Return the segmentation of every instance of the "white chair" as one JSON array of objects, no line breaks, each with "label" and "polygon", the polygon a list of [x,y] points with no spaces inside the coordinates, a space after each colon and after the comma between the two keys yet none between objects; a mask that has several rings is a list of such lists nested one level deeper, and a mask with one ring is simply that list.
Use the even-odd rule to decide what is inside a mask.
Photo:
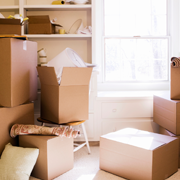
[{"label": "white chair", "polygon": [[54,125],[63,126],[61,125],[67,126],[71,126],[69,127],[80,125],[82,128],[85,140],[85,143],[77,144],[79,143],[74,143],[74,152],[75,152],[86,145],[88,150],[88,154],[90,154],[91,153],[89,144],[86,131],[85,126],[84,127],[85,120],[81,121],[70,122],[68,123],[59,124],[46,120],[45,120],[40,117],[36,119],[38,120],[37,121],[41,122],[42,124],[42,126],[49,126]]}]

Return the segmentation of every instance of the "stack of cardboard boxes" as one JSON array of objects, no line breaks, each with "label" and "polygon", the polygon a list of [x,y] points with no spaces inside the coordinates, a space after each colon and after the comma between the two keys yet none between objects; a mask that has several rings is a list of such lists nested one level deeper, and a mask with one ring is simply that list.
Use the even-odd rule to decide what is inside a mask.
[{"label": "stack of cardboard boxes", "polygon": [[36,70],[37,58],[37,43],[29,41],[25,39],[7,38],[0,38],[0,129],[1,127],[0,134],[1,138],[0,145],[0,154],[1,154],[6,144],[10,142],[13,145],[18,145],[18,138],[11,138],[9,134],[12,125],[19,123],[20,124],[34,124],[34,104],[31,102],[36,99],[37,93],[37,74]]},{"label": "stack of cardboard boxes", "polygon": [[[161,95],[155,95],[153,98],[153,121],[160,125],[160,134],[168,135],[172,137],[178,137],[176,138],[180,139],[180,77],[180,68],[177,68],[171,67],[171,76],[170,89],[170,93],[165,93]],[[179,169],[180,167],[180,152],[179,154]]]}]

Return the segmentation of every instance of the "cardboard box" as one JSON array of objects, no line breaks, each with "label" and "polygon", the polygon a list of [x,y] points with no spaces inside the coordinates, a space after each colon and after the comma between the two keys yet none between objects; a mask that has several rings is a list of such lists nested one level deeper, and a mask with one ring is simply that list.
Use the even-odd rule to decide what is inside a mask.
[{"label": "cardboard box", "polygon": [[29,101],[34,101],[37,97],[37,72],[36,68],[37,64],[37,43],[35,42],[24,40],[13,38],[0,38],[0,85],[0,106],[13,107],[21,104],[31,102]]},{"label": "cardboard box", "polygon": [[34,124],[34,104],[32,103],[28,103],[30,104],[26,104],[18,106],[12,108],[0,107],[0,138],[1,136],[0,145],[0,156],[6,145],[7,144],[10,142],[13,145],[18,145],[18,136],[15,138],[11,138],[10,135],[10,131],[11,127],[15,124]]},{"label": "cardboard box", "polygon": [[178,166],[180,169],[180,136],[177,136],[166,129],[160,126],[159,129],[159,133],[165,135],[178,138],[179,140],[179,166]]},{"label": "cardboard box", "polygon": [[21,35],[21,28],[20,19],[12,19],[0,18],[0,34],[14,34]]},{"label": "cardboard box", "polygon": [[133,180],[163,180],[170,176],[178,170],[178,164],[179,142],[177,138],[172,137],[158,134],[131,128],[126,128],[121,130],[101,136],[100,139],[100,169],[104,170],[122,177]]},{"label": "cardboard box", "polygon": [[29,20],[27,21],[29,21],[28,26],[28,34],[55,34],[55,27],[57,26],[62,27],[61,25],[57,24],[52,24],[50,21],[50,19],[48,15],[40,15],[38,16],[28,16]]},{"label": "cardboard box", "polygon": [[41,118],[54,122],[59,124],[64,123],[88,119],[89,109],[89,84],[92,72],[92,68],[70,67],[64,67],[63,69],[60,86],[58,82],[54,68],[55,67],[37,67],[38,72],[41,84]]},{"label": "cardboard box", "polygon": [[153,99],[153,121],[157,123],[158,124],[176,135],[180,135],[180,100],[171,100],[170,97],[169,93],[158,96],[154,96]]},{"label": "cardboard box", "polygon": [[171,99],[174,100],[180,100],[180,77],[179,79],[180,75],[180,67],[173,68],[171,65],[171,74],[170,83],[170,87]]},{"label": "cardboard box", "polygon": [[47,180],[51,180],[57,177],[73,168],[74,164],[73,142],[73,138],[68,138],[57,136],[48,136],[28,135],[24,135],[19,137],[19,145],[22,147],[29,147],[38,148],[39,150],[39,155],[36,163],[34,168],[32,172],[32,176],[40,179]]}]

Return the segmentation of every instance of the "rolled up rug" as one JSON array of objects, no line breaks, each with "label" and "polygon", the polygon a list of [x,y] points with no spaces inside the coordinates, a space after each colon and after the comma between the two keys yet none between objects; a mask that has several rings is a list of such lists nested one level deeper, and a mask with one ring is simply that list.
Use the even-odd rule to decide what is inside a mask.
[{"label": "rolled up rug", "polygon": [[171,60],[171,66],[174,67],[180,67],[180,57],[172,57]]},{"label": "rolled up rug", "polygon": [[53,127],[48,127],[33,125],[32,125],[14,124],[11,128],[10,132],[10,136],[13,138],[14,138],[18,135],[25,135],[29,134],[40,135],[54,135],[58,136],[71,138],[71,137],[75,138],[80,135],[80,131],[78,130],[73,130],[75,129],[68,127],[70,126]]}]

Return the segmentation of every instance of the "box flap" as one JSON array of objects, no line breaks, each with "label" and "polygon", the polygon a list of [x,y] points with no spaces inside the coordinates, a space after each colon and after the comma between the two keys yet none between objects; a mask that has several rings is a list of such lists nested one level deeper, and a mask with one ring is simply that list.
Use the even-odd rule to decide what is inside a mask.
[{"label": "box flap", "polygon": [[20,25],[20,19],[10,19],[4,18],[0,18],[0,24],[6,24],[10,25],[8,24],[15,25]]},{"label": "box flap", "polygon": [[56,75],[54,68],[55,67],[47,67],[43,66],[45,67],[37,67],[37,70],[39,75],[40,81],[42,84],[51,85],[59,86],[58,83]]},{"label": "box flap", "polygon": [[61,80],[61,84],[59,85],[63,86],[78,85],[89,85],[90,80],[92,72],[92,68],[82,67],[64,67],[63,70]]},{"label": "box flap", "polygon": [[161,135],[159,134],[146,131],[144,131],[132,128],[127,128],[111,133],[101,136],[103,138],[109,139],[115,141],[134,146],[149,150],[153,150],[176,139],[178,138],[176,138],[164,135]]},{"label": "box flap", "polygon": [[50,23],[50,20],[49,15],[40,15],[38,16],[28,16],[29,20],[28,19],[29,24],[39,24]]}]

